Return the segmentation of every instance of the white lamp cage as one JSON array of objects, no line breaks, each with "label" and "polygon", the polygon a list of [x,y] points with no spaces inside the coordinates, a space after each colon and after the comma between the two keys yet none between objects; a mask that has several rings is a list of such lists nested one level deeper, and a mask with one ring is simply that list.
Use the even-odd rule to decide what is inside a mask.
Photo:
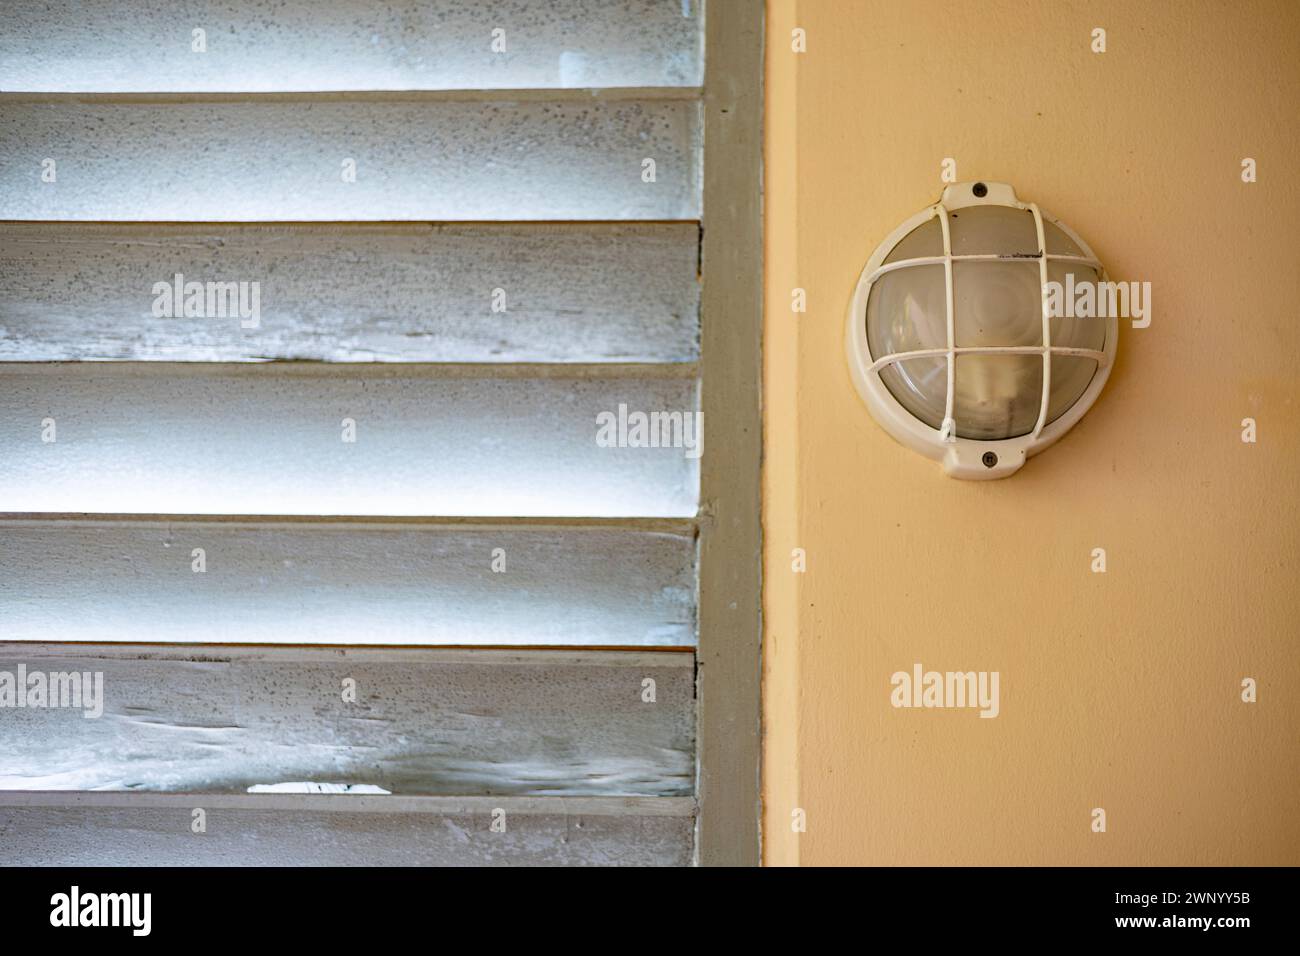
[{"label": "white lamp cage", "polygon": [[1114,315],[1084,318],[1051,314],[1047,293],[1051,281],[1069,289],[1082,282],[1094,282],[1098,296],[1106,279],[1105,270],[1081,236],[1034,204],[1021,202],[1009,184],[990,182],[949,184],[938,202],[905,221],[878,246],[861,273],[849,310],[846,343],[852,380],[878,423],[899,442],[940,462],[949,476],[978,479],[1003,478],[1017,471],[1026,459],[1055,443],[1092,405],[1108,378],[1116,352],[1119,319]]}]

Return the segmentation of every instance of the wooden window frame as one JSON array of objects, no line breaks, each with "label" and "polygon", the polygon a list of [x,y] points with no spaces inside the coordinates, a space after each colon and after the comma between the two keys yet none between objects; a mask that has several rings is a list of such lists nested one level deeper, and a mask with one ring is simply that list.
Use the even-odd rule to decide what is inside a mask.
[{"label": "wooden window frame", "polygon": [[705,54],[701,333],[702,407],[708,443],[702,461],[699,519],[700,537],[697,672],[697,781],[696,861],[699,865],[751,866],[760,864],[760,779],[761,529],[760,525],[762,262],[762,140],[764,5],[760,0],[714,2],[705,10]]},{"label": "wooden window frame", "polygon": [[[240,811],[276,808],[308,813],[304,833],[320,823],[315,815],[346,811],[480,814],[488,804],[539,817],[539,852],[562,836],[567,812],[581,812],[600,817],[627,817],[616,832],[640,833],[641,818],[687,821],[694,810],[694,864],[748,866],[760,864],[760,718],[761,578],[760,473],[761,459],[762,153],[764,3],[760,0],[714,0],[705,8],[701,219],[700,224],[700,407],[707,423],[708,447],[701,463],[698,513],[694,521],[698,536],[698,641],[695,653],[695,796],[643,798],[415,797],[356,798],[345,805],[326,795],[205,794],[199,802]],[[118,807],[179,813],[196,800],[192,795],[129,793],[38,793],[0,792],[0,809],[50,807],[57,818],[60,808],[75,805],[89,814]],[[335,648],[318,653],[386,658],[398,652]],[[668,846],[676,823],[661,823]],[[648,862],[645,854],[635,853],[620,862]],[[210,654],[234,649],[192,648]],[[430,659],[443,652],[425,650]]]}]

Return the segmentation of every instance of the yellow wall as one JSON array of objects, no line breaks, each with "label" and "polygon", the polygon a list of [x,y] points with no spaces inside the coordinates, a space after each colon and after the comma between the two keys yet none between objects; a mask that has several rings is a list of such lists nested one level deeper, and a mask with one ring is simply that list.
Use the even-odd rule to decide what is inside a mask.
[{"label": "yellow wall", "polygon": [[[770,0],[768,30],[765,393],[765,860],[770,864],[1300,864],[1300,414],[1300,187],[1300,3]],[[896,444],[873,422],[850,382],[842,344],[847,301],[872,248],[905,218],[939,197],[941,159],[955,157],[960,180],[1003,180],[1077,229],[1117,279],[1152,282],[1152,327],[1121,330],[1117,367],[1096,406],[1063,441],[1002,482],[948,480],[937,464]],[[929,669],[1001,671],[1001,715],[990,721],[970,711],[891,708],[889,675],[918,661]],[[1259,702],[1241,703],[1239,684],[1247,675],[1259,681]],[[791,288],[807,289],[808,313],[790,313]],[[1242,444],[1240,421],[1257,418],[1259,443]],[[1257,159],[1259,182],[1241,183],[1241,158]],[[1106,808],[1108,833],[1090,832],[1091,808]],[[1092,548],[1107,549],[1108,573],[1090,572]],[[1090,31],[1106,28],[1108,52],[1090,52]],[[807,30],[807,53],[791,53],[790,30]],[[794,547],[807,549],[807,573],[791,572]],[[806,833],[792,833],[791,809],[806,811]]]}]

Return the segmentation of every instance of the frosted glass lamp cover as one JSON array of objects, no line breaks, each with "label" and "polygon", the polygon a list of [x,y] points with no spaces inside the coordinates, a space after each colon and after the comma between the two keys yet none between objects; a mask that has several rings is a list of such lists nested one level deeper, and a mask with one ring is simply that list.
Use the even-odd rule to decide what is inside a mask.
[{"label": "frosted glass lamp cover", "polygon": [[1081,237],[1032,203],[1020,202],[1010,184],[970,182],[947,186],[940,201],[905,221],[879,245],[861,273],[849,310],[846,343],[852,379],[875,419],[898,441],[941,462],[949,476],[980,479],[1007,477],[1063,435],[1095,401],[1113,366],[1118,334],[1118,319],[1051,316],[1044,293],[1050,282],[1096,283],[1106,281],[1105,271]]}]

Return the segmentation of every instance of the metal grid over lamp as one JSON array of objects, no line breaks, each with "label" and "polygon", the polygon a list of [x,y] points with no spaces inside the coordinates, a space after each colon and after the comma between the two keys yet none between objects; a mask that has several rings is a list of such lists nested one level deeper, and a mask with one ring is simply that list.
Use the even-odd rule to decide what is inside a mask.
[{"label": "metal grid over lamp", "polygon": [[1020,468],[1025,460],[1058,440],[1092,405],[1108,377],[1115,354],[1119,324],[1114,313],[1102,318],[1053,315],[1046,294],[1050,281],[1065,285],[1106,283],[1105,269],[1078,234],[1031,203],[1020,202],[1010,184],[970,182],[947,186],[940,201],[908,219],[878,246],[861,274],[850,306],[846,346],[853,380],[875,419],[898,441],[939,461],[950,476],[981,479],[1006,477]]}]

